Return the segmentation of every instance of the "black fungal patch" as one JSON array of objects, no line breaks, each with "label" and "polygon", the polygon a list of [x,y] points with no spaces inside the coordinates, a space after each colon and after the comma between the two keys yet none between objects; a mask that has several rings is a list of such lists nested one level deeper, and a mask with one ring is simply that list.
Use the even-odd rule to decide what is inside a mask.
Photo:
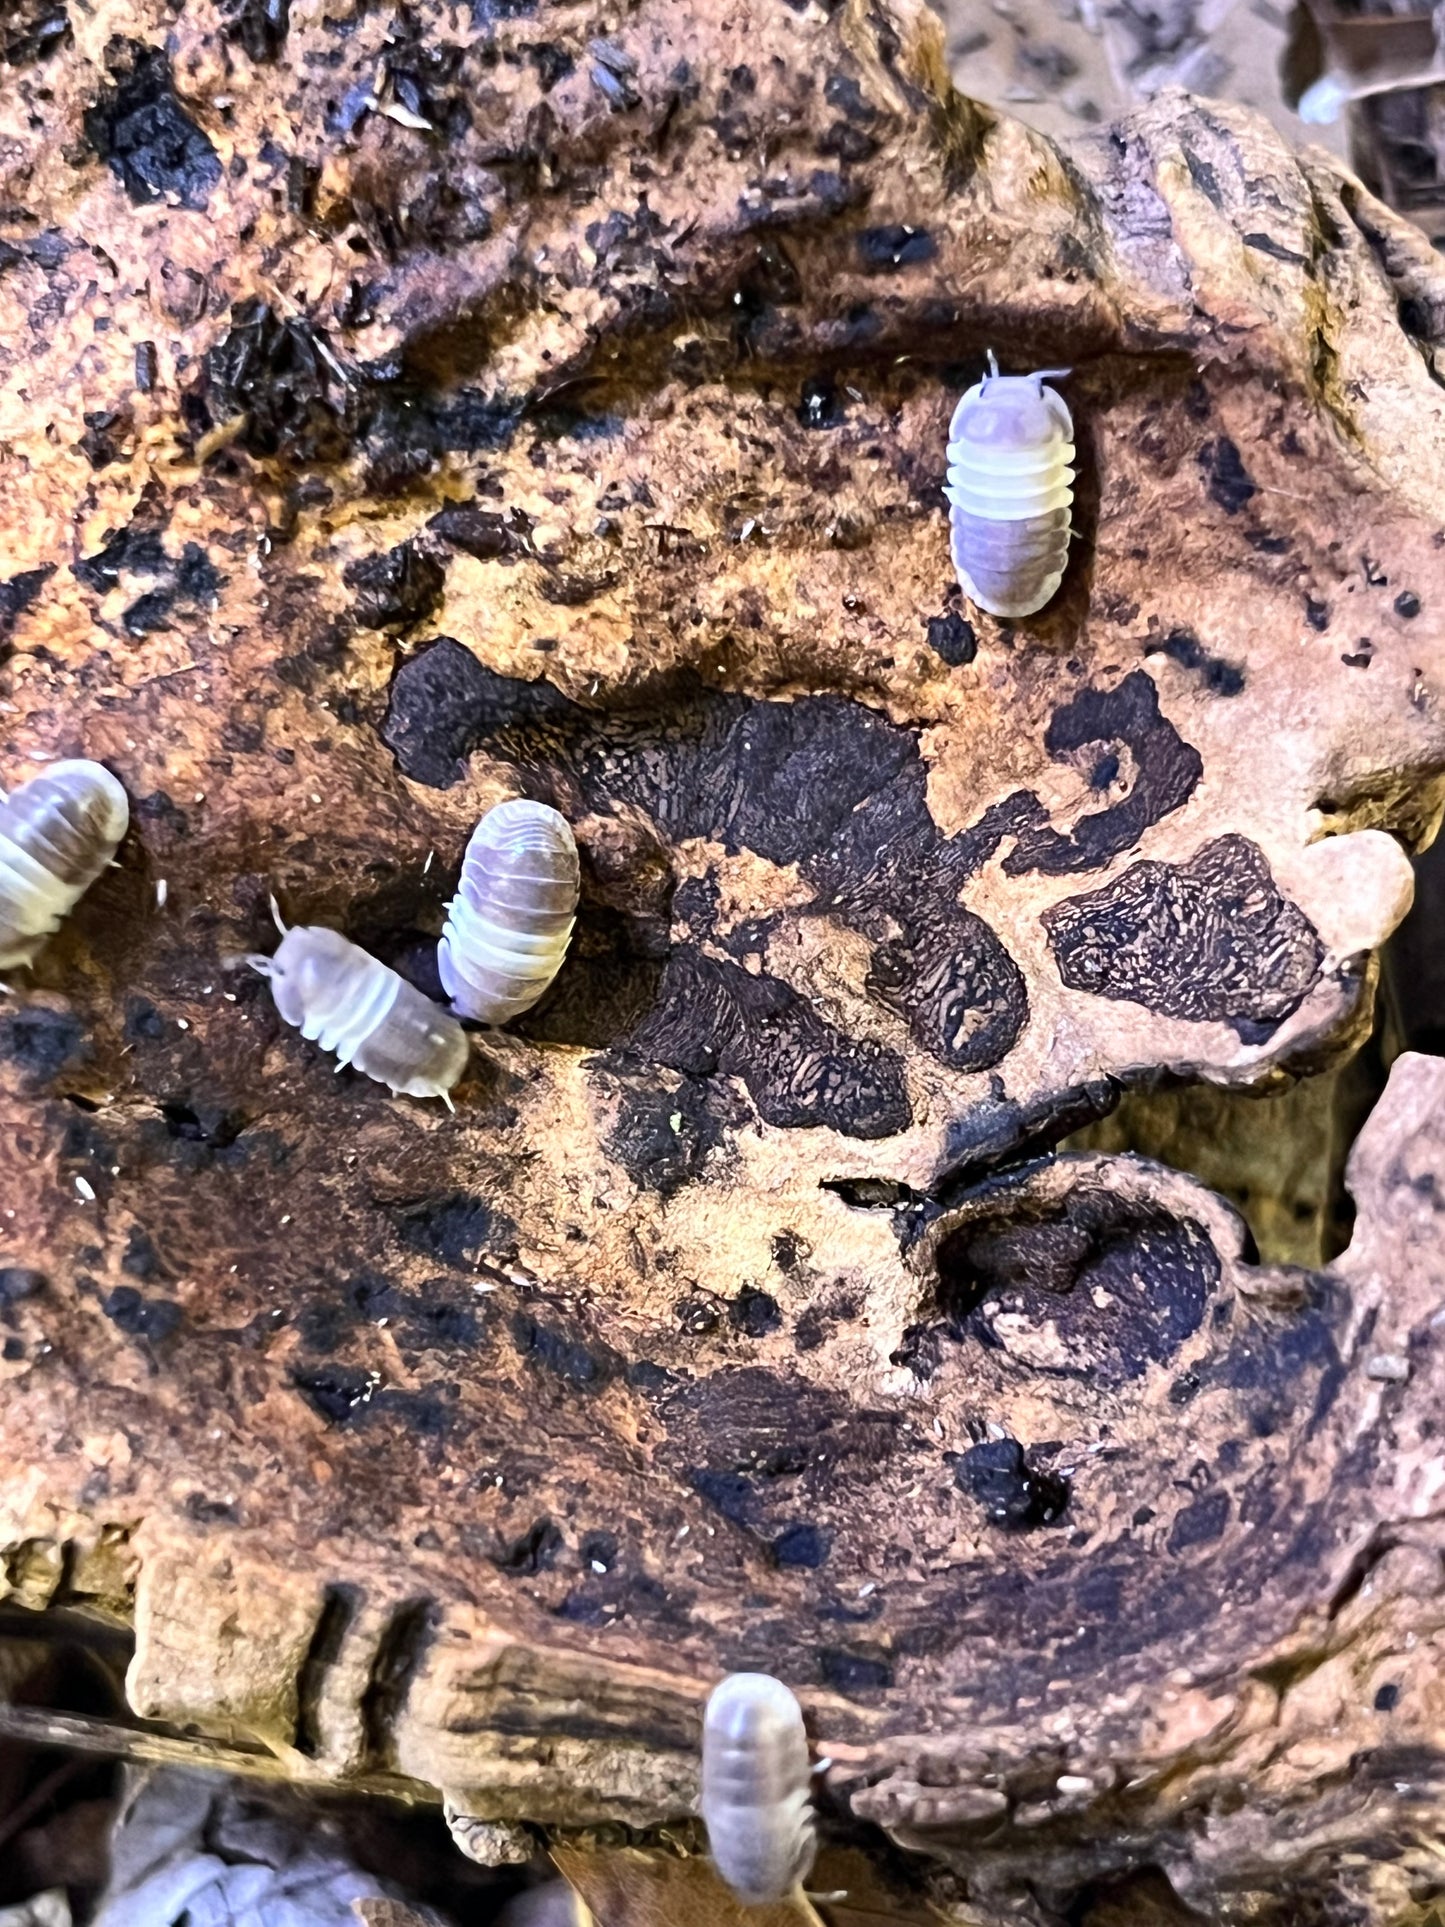
[{"label": "black fungal patch", "polygon": [[1086,689],[1054,711],[1045,736],[1045,746],[1052,759],[1062,762],[1092,747],[1124,746],[1132,753],[1137,775],[1128,796],[1104,810],[1083,816],[1066,836],[1041,820],[1021,826],[1015,848],[1002,862],[1005,874],[1074,874],[1104,867],[1113,857],[1136,844],[1144,831],[1187,802],[1203,774],[1202,758],[1161,713],[1156,685],[1146,672],[1136,669],[1112,690]]},{"label": "black fungal patch", "polygon": [[813,1524],[801,1522],[786,1527],[772,1542],[771,1551],[774,1562],[783,1569],[818,1569],[825,1563],[831,1548],[831,1536],[827,1531]]},{"label": "black fungal patch", "polygon": [[222,0],[221,12],[226,37],[240,45],[254,62],[263,63],[276,60],[282,52],[289,28],[290,0]]},{"label": "black fungal patch", "polygon": [[1030,1462],[1021,1444],[1012,1437],[982,1442],[958,1456],[953,1467],[956,1484],[978,1502],[990,1524],[1012,1531],[1022,1531],[1057,1522],[1066,1508],[1070,1492],[1068,1481]]},{"label": "black fungal patch", "polygon": [[403,542],[389,551],[352,561],[343,569],[343,582],[356,593],[351,612],[359,626],[373,630],[389,627],[408,628],[425,619],[442,603],[446,573],[440,561],[411,542]]},{"label": "black fungal patch", "polygon": [[1229,515],[1238,514],[1258,491],[1245,468],[1236,444],[1226,436],[1204,444],[1199,451],[1198,460],[1204,475],[1208,496]]},{"label": "black fungal patch", "polygon": [[887,1656],[881,1652],[856,1649],[823,1648],[818,1651],[819,1670],[823,1683],[847,1697],[857,1697],[888,1689],[893,1684],[893,1667]]},{"label": "black fungal patch", "polygon": [[11,639],[21,616],[36,603],[46,583],[54,572],[55,564],[48,564],[38,568],[21,572],[0,583],[0,662],[10,653]]},{"label": "black fungal patch", "polygon": [[0,22],[0,63],[15,68],[44,58],[70,39],[72,30],[64,0],[8,0],[5,19]]},{"label": "black fungal patch", "polygon": [[821,375],[807,378],[803,383],[796,416],[804,428],[818,430],[836,428],[846,421],[846,412],[835,381],[831,376]]},{"label": "black fungal patch", "polygon": [[0,1311],[46,1290],[48,1282],[44,1273],[30,1267],[18,1266],[2,1266],[0,1270]]},{"label": "black fungal patch", "polygon": [[1330,610],[1326,603],[1307,596],[1305,600],[1305,616],[1309,626],[1317,632],[1322,633],[1329,628]]},{"label": "black fungal patch", "polygon": [[1161,641],[1146,644],[1145,655],[1162,654],[1199,676],[1204,685],[1213,694],[1230,697],[1240,694],[1246,685],[1245,669],[1210,653],[1190,630],[1178,627]]},{"label": "black fungal patch", "polygon": [[153,1240],[142,1226],[136,1225],[131,1228],[121,1262],[121,1270],[143,1282],[148,1282],[162,1274],[164,1268]]},{"label": "black fungal patch", "polygon": [[139,206],[155,202],[172,193],[184,207],[203,210],[222,175],[221,163],[208,137],[183,109],[174,91],[169,63],[161,49],[126,41],[108,57],[113,84],[102,90],[95,104],[84,112],[84,129],[89,144],[122,183],[129,198]]},{"label": "black fungal patch", "polygon": [[495,737],[536,725],[573,707],[549,683],[530,684],[494,674],[453,638],[443,637],[404,660],[394,679],[381,735],[405,775],[436,788],[449,788],[464,777],[466,756]]},{"label": "black fungal patch", "polygon": [[172,1301],[145,1297],[134,1287],[120,1286],[110,1291],[102,1301],[102,1312],[126,1335],[160,1341],[171,1335],[181,1323],[182,1315],[180,1306]]},{"label": "black fungal patch", "polygon": [[720,1074],[740,1078],[764,1121],[784,1128],[821,1125],[866,1140],[890,1136],[907,1128],[912,1118],[899,1055],[869,1040],[851,1040],[823,1019],[813,1005],[782,981],[705,955],[689,945],[678,945],[667,962],[657,1003],[630,1038],[628,1048],[647,1059],[700,1078]]},{"label": "black fungal patch", "polygon": [[[611,815],[623,804],[649,813],[664,844],[702,837],[799,869],[814,890],[814,905],[850,923],[879,945],[869,983],[880,999],[906,1017],[923,1047],[959,1069],[989,1068],[1010,1050],[1029,1015],[1022,976],[988,924],[956,903],[960,888],[1006,837],[1045,820],[1037,798],[1019,792],[956,836],[944,839],[930,813],[917,734],[844,697],[765,701],[720,693],[682,675],[629,694],[626,707],[600,713],[581,708],[544,680],[528,683],[495,675],[445,638],[399,668],[382,734],[408,776],[444,787],[462,774],[461,758],[479,746],[517,761],[534,793],[548,794],[546,770],[564,769],[587,807]],[[768,1122],[827,1123],[858,1136],[886,1136],[907,1125],[901,1062],[893,1053],[842,1037],[790,988],[683,947],[668,958],[652,1009],[631,1037],[632,1048],[694,1076],[737,1075]],[[1170,808],[1175,788],[1160,762],[1179,738],[1159,720],[1152,684],[1140,671],[1141,695],[1134,706],[1154,734],[1139,753],[1148,773],[1142,795]],[[713,912],[698,903],[698,944],[711,935]],[[1122,804],[1124,827],[1145,813],[1145,803]],[[1107,719],[1120,735],[1131,727],[1123,715]]]},{"label": "black fungal patch", "polygon": [[709,1156],[726,1141],[731,1127],[743,1123],[748,1113],[717,1080],[686,1078],[672,1091],[624,1087],[618,1114],[605,1140],[605,1148],[641,1188],[666,1199],[702,1174]]},{"label": "black fungal patch", "polygon": [[1223,1536],[1233,1507],[1228,1491],[1217,1489],[1207,1493],[1177,1514],[1167,1540],[1168,1551],[1177,1554],[1212,1543]]},{"label": "black fungal patch", "polygon": [[36,1084],[51,1081],[68,1065],[88,1052],[87,1034],[81,1021],[71,1013],[36,1007],[12,1010],[0,1016],[0,1057],[8,1061]]},{"label": "black fungal patch", "polygon": [[326,348],[325,338],[300,317],[282,320],[258,297],[249,297],[232,307],[229,330],[206,353],[201,394],[207,427],[242,417],[239,445],[258,457],[278,456],[299,464],[340,459],[346,452],[354,426],[352,401]]},{"label": "black fungal patch", "polygon": [[519,525],[513,515],[484,509],[474,503],[448,505],[429,519],[427,526],[429,531],[450,546],[479,560],[494,560],[527,554],[526,528]]},{"label": "black fungal patch", "polygon": [[945,1325],[990,1343],[993,1319],[1000,1311],[1053,1324],[1070,1362],[1061,1368],[1107,1388],[1137,1378],[1153,1363],[1167,1365],[1201,1325],[1222,1276],[1218,1254],[1204,1229],[1195,1220],[1179,1220],[1106,1191],[1077,1186],[1065,1199],[1036,1208],[998,1179],[999,1209],[966,1222],[939,1241],[936,1296]]},{"label": "black fungal patch", "polygon": [[971,663],[977,655],[977,638],[972,626],[959,612],[953,611],[941,616],[929,618],[927,622],[927,638],[930,646],[949,667],[960,667]]},{"label": "black fungal patch", "polygon": [[777,1329],[781,1324],[781,1315],[776,1299],[766,1291],[753,1286],[744,1286],[729,1307],[729,1321],[736,1330],[749,1337],[760,1338]]},{"label": "black fungal patch", "polygon": [[567,1384],[591,1391],[599,1390],[618,1373],[620,1360],[609,1347],[587,1339],[575,1330],[559,1322],[547,1323],[527,1312],[519,1311],[512,1316],[511,1327],[513,1340],[519,1353],[525,1360]]},{"label": "black fungal patch", "polygon": [[403,1245],[425,1256],[459,1270],[473,1270],[497,1237],[511,1228],[485,1201],[460,1193],[406,1206],[397,1217],[397,1234]]},{"label": "black fungal patch", "polygon": [[502,1572],[512,1577],[533,1576],[550,1568],[555,1562],[565,1543],[561,1532],[550,1518],[544,1517],[535,1521],[528,1531],[497,1551],[493,1560]]},{"label": "black fungal patch", "polygon": [[1248,839],[1233,834],[1205,844],[1186,865],[1143,860],[1100,890],[1066,900],[1041,917],[1062,981],[1071,989],[1140,1004],[1163,1015],[1197,1021],[1239,1020],[1275,1025],[1297,1008],[1316,981],[1324,948],[1303,912],[1279,894],[1262,851]]},{"label": "black fungal patch", "polygon": [[856,234],[855,243],[863,268],[872,273],[885,273],[933,260],[937,254],[937,242],[928,230],[906,224],[890,224],[863,229]]},{"label": "black fungal patch", "polygon": [[292,1373],[292,1384],[320,1416],[334,1424],[344,1424],[370,1399],[374,1381],[365,1371],[334,1367],[307,1373]]}]

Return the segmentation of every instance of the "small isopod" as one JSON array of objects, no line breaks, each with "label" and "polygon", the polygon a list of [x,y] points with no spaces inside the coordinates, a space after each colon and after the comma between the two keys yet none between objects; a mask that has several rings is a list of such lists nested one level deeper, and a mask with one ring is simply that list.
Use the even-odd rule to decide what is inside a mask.
[{"label": "small isopod", "polygon": [[482,817],[469,841],[455,898],[451,901],[438,950],[438,973],[458,1016],[498,1026],[531,1007],[541,997],[561,967],[573,929],[579,893],[579,862],[571,827],[555,808],[520,798],[496,806]]},{"label": "small isopod", "polygon": [[816,1851],[807,1740],[799,1701],[782,1682],[766,1674],[732,1673],[711,1694],[704,1717],[701,1806],[714,1864],[732,1890],[749,1905],[780,1900],[801,1883],[812,1867]]},{"label": "small isopod", "polygon": [[29,964],[74,905],[111,863],[130,823],[126,790],[109,770],[90,760],[69,760],[56,763],[0,800],[0,968]]},{"label": "small isopod", "polygon": [[321,926],[283,926],[277,916],[283,939],[273,956],[250,955],[244,960],[268,979],[281,1018],[339,1058],[338,1070],[349,1064],[401,1095],[442,1098],[451,1109],[450,1091],[463,1074],[469,1055],[468,1040],[457,1021],[387,966],[337,932]]},{"label": "small isopod", "polygon": [[1062,398],[1044,384],[1046,378],[1067,374],[1069,370],[1043,370],[1024,376],[999,376],[993,351],[989,353],[990,374],[964,394],[950,422],[945,493],[951,505],[952,556],[960,584],[969,598],[991,615],[1020,618],[1041,610],[1056,593],[1067,564],[1075,470],[1072,415]]}]

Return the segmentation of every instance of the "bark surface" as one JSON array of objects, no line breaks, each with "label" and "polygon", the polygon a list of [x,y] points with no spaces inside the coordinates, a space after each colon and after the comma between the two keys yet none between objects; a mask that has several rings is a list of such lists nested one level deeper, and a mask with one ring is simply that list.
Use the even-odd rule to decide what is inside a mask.
[{"label": "bark surface", "polygon": [[[1407,1903],[1437,1795],[1435,1458],[1439,1067],[1407,1058],[1355,1156],[1356,1239],[1328,1272],[1255,1268],[1230,1210],[1191,1180],[1126,1157],[1038,1155],[1160,1073],[1256,1085],[1337,1057],[1370,1023],[1373,951],[1402,916],[1444,772],[1445,279],[1428,247],[1319,155],[1293,156],[1250,115],[1167,95],[1077,160],[947,90],[936,21],[908,5],[578,5],[104,0],[55,33],[12,36],[0,88],[0,646],[7,784],[61,755],[102,757],[127,783],[135,827],[111,870],[0,1009],[0,1546],[19,1603],[99,1606],[133,1622],[135,1711],[279,1757],[293,1775],[444,1790],[461,1813],[556,1826],[674,1823],[693,1807],[701,1699],[723,1668],[768,1668],[797,1687],[834,1762],[824,1798],[839,1829],[927,1850],[959,1919],[1044,1921],[1150,1866],[1208,1912]],[[584,900],[571,955],[545,1003],[478,1047],[454,1117],[343,1073],[286,1028],[240,955],[273,946],[270,912],[338,927],[435,994],[435,938],[478,812],[513,793],[556,804],[577,828]],[[1081,471],[1070,571],[1045,613],[1006,624],[967,607],[952,582],[942,484],[948,414],[993,345],[1011,369],[1068,365]]]}]

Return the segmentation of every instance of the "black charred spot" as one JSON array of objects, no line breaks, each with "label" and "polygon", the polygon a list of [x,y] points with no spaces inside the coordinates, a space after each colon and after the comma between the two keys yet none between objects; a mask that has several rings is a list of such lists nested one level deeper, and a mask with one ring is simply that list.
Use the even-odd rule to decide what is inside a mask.
[{"label": "black charred spot", "polygon": [[1396,1683],[1385,1683],[1378,1688],[1373,1699],[1373,1707],[1375,1711],[1387,1713],[1396,1710],[1401,1696],[1401,1688]]},{"label": "black charred spot", "polygon": [[1161,654],[1198,675],[1206,688],[1213,694],[1229,697],[1239,694],[1245,686],[1245,672],[1243,668],[1210,653],[1189,629],[1177,628],[1161,641],[1149,643],[1144,650],[1146,655]]},{"label": "black charred spot", "polygon": [[744,1112],[708,1079],[686,1078],[672,1091],[625,1089],[617,1119],[606,1139],[606,1148],[640,1187],[667,1199],[704,1172],[709,1156],[727,1140],[730,1123],[741,1122]]},{"label": "black charred spot", "polygon": [[156,1041],[164,1037],[165,1025],[163,1016],[149,1000],[139,997],[132,997],[127,1000],[124,1028],[124,1040],[131,1045]]},{"label": "black charred spot", "polygon": [[818,137],[816,144],[818,153],[850,163],[860,164],[872,158],[879,150],[880,142],[875,136],[843,119],[831,123]]},{"label": "black charred spot", "polygon": [[263,63],[277,60],[284,46],[289,28],[290,0],[222,0],[221,11],[226,37],[239,44],[254,62]]},{"label": "black charred spot", "polygon": [[125,452],[125,443],[132,427],[130,415],[122,410],[108,409],[85,412],[85,430],[77,445],[95,471],[101,470],[123,459]]},{"label": "black charred spot", "polygon": [[48,1283],[45,1274],[36,1269],[23,1266],[2,1266],[0,1270],[0,1309],[4,1309],[45,1290]]},{"label": "black charred spot", "polygon": [[88,1053],[89,1046],[86,1032],[80,1020],[71,1013],[36,1007],[8,1011],[0,1016],[0,1055],[37,1084],[51,1080],[68,1065]]},{"label": "black charred spot", "polygon": [[818,1663],[823,1683],[847,1697],[857,1697],[888,1689],[893,1684],[893,1667],[887,1655],[879,1650],[823,1648],[818,1651]]},{"label": "black charred spot", "polygon": [[819,1569],[825,1562],[831,1548],[831,1536],[827,1531],[812,1524],[803,1522],[787,1526],[773,1541],[770,1549],[774,1562],[781,1568]]},{"label": "black charred spot", "polygon": [[754,1286],[745,1286],[729,1306],[729,1320],[735,1329],[749,1337],[760,1338],[780,1327],[781,1316],[777,1301],[769,1293]]},{"label": "black charred spot", "polygon": [[1306,256],[1280,243],[1263,231],[1250,231],[1243,236],[1244,244],[1275,259],[1297,266],[1309,266]]},{"label": "black charred spot", "polygon": [[160,48],[124,41],[108,58],[113,85],[105,88],[84,116],[85,138],[122,184],[131,200],[138,205],[153,203],[172,193],[186,208],[203,209],[222,175],[221,163],[208,137],[183,109],[175,94],[168,60]]},{"label": "black charred spot", "polygon": [[1419,614],[1422,606],[1420,597],[1414,591],[1404,590],[1397,595],[1393,605],[1396,614],[1405,619],[1412,619]]},{"label": "black charred spot", "polygon": [[1212,164],[1196,154],[1186,143],[1183,150],[1190,176],[1194,184],[1217,209],[1223,209],[1224,198],[1217,174]]},{"label": "black charred spot", "polygon": [[153,1240],[142,1226],[136,1225],[131,1228],[120,1266],[127,1274],[147,1283],[163,1272],[163,1266]]},{"label": "black charred spot", "polygon": [[565,1544],[561,1531],[550,1518],[544,1517],[537,1520],[526,1532],[498,1551],[494,1561],[501,1571],[513,1577],[533,1576],[552,1567]]},{"label": "black charred spot", "polygon": [[1257,492],[1257,488],[1246,471],[1236,444],[1227,437],[1220,437],[1201,446],[1198,457],[1210,498],[1228,514],[1233,515],[1239,512]]},{"label": "black charred spot", "polygon": [[498,1214],[482,1200],[462,1193],[455,1193],[404,1207],[397,1217],[397,1235],[403,1245],[429,1258],[460,1270],[473,1270],[498,1236],[508,1228]]},{"label": "black charred spot", "polygon": [[513,517],[482,508],[474,503],[448,505],[430,518],[427,527],[432,533],[452,547],[480,560],[494,560],[527,553],[526,529],[518,526]]},{"label": "black charred spot", "polygon": [[1003,860],[1005,874],[1068,874],[1104,867],[1114,856],[1136,844],[1145,830],[1187,802],[1203,773],[1203,760],[1160,711],[1157,687],[1146,672],[1136,669],[1112,690],[1086,689],[1053,712],[1044,744],[1053,759],[1063,761],[1094,745],[1122,744],[1131,751],[1138,775],[1128,795],[1104,810],[1081,817],[1067,836],[1043,822],[1022,825],[1013,851]]},{"label": "black charred spot", "polygon": [[173,565],[164,547],[161,530],[135,519],[121,529],[110,533],[99,551],[72,564],[72,574],[97,594],[103,595],[119,583],[122,573],[153,577],[168,576]]},{"label": "black charred spot", "polygon": [[725,1518],[734,1524],[748,1525],[754,1513],[756,1495],[753,1481],[746,1475],[730,1471],[695,1468],[688,1474],[689,1484]]},{"label": "black charred spot", "polygon": [[1217,1489],[1206,1494],[1184,1509],[1176,1516],[1167,1541],[1168,1550],[1175,1554],[1215,1541],[1223,1535],[1232,1509],[1231,1495],[1224,1489]]},{"label": "black charred spot", "polygon": [[721,1322],[722,1315],[719,1305],[711,1299],[700,1297],[686,1299],[677,1306],[676,1315],[681,1328],[688,1336],[705,1336],[716,1330]]},{"label": "black charred spot", "polygon": [[576,1333],[559,1326],[545,1324],[529,1313],[518,1311],[512,1316],[511,1327],[513,1340],[520,1356],[566,1383],[590,1391],[598,1390],[618,1373],[619,1360],[609,1347],[587,1340]]},{"label": "black charred spot", "polygon": [[304,318],[279,319],[262,299],[252,296],[233,306],[229,331],[206,352],[202,395],[212,424],[244,417],[238,441],[254,456],[280,458],[296,464],[340,459],[350,445],[352,403],[323,338]]},{"label": "black charred spot", "polygon": [[390,627],[408,628],[427,618],[441,603],[445,585],[445,571],[440,561],[411,542],[404,542],[389,551],[352,561],[343,570],[343,582],[356,592],[352,612],[359,626],[373,630]]},{"label": "black charred spot", "polygon": [[1056,1523],[1066,1509],[1070,1493],[1069,1481],[1031,1463],[1023,1447],[1016,1439],[1004,1438],[982,1442],[957,1456],[954,1465],[955,1483],[977,1501],[991,1524],[1014,1532]]},{"label": "black charred spot", "polygon": [[55,564],[48,564],[38,568],[21,572],[0,582],[0,662],[9,654],[11,639],[21,616],[37,602],[46,583],[54,572]]},{"label": "black charred spot", "polygon": [[971,663],[977,655],[977,638],[972,625],[957,611],[927,619],[927,637],[929,645],[949,667],[959,667]]},{"label": "black charred spot", "polygon": [[204,1145],[214,1150],[228,1150],[240,1138],[248,1121],[245,1113],[216,1106],[195,1107],[187,1101],[175,1100],[162,1103],[161,1112],[166,1133],[171,1138],[183,1142]]},{"label": "black charred spot", "polygon": [[240,1512],[231,1502],[210,1499],[202,1491],[189,1493],[184,1502],[184,1509],[188,1518],[201,1525],[236,1524],[240,1522]]},{"label": "black charred spot", "polygon": [[122,618],[122,624],[128,634],[136,638],[141,638],[169,627],[174,597],[169,589],[161,589],[146,593],[126,609]]},{"label": "black charred spot", "polygon": [[0,22],[0,64],[15,68],[45,58],[71,38],[71,26],[64,0],[10,0],[5,19]]},{"label": "black charred spot", "polygon": [[1309,626],[1317,632],[1323,632],[1328,628],[1330,620],[1330,610],[1328,604],[1306,595],[1305,602],[1305,615]]},{"label": "black charred spot", "polygon": [[842,425],[846,419],[846,412],[835,380],[829,375],[809,376],[803,383],[796,416],[804,428],[818,430],[831,429]]},{"label": "black charred spot", "polygon": [[905,937],[878,947],[873,953],[866,980],[868,991],[906,1020],[916,1041],[936,1059],[962,1071],[979,1071],[997,1065],[1013,1047],[1029,1018],[1028,996],[1023,974],[989,925],[971,911],[922,907],[907,923]]},{"label": "black charred spot", "polygon": [[889,272],[935,259],[938,244],[926,229],[906,224],[891,224],[860,230],[854,240],[862,265],[870,272]]},{"label": "black charred spot", "polygon": [[1186,865],[1142,860],[1102,889],[1065,900],[1041,917],[1062,981],[1071,989],[1140,1004],[1163,1015],[1195,1021],[1241,1020],[1276,1025],[1297,1008],[1316,980],[1324,948],[1305,915],[1278,892],[1262,851],[1245,837],[1227,836],[1204,845]]},{"label": "black charred spot", "polygon": [[334,1424],[346,1423],[370,1400],[375,1384],[373,1377],[364,1371],[333,1367],[322,1371],[292,1373],[292,1383],[311,1406],[327,1421]]},{"label": "black charred spot", "polygon": [[781,1271],[790,1275],[799,1271],[811,1251],[807,1243],[791,1230],[783,1230],[773,1235],[770,1246],[773,1261]]},{"label": "black charred spot", "polygon": [[172,1334],[181,1323],[182,1313],[179,1305],[169,1300],[144,1298],[134,1287],[120,1286],[110,1291],[102,1301],[101,1310],[126,1335],[160,1341]]}]

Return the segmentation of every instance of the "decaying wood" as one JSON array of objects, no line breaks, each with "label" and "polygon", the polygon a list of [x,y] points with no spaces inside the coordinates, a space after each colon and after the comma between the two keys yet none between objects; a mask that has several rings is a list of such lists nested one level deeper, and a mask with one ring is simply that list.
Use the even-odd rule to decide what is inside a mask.
[{"label": "decaying wood", "polygon": [[[134,1712],[270,1751],[298,1776],[420,1781],[477,1818],[550,1826],[675,1823],[694,1806],[700,1704],[721,1669],[767,1667],[798,1689],[834,1763],[821,1798],[833,1830],[925,1851],[955,1919],[1044,1921],[1146,1868],[1219,1917],[1405,1901],[1435,1877],[1438,1555],[1432,1520],[1439,1082],[1429,1061],[1405,1059],[1355,1158],[1356,1240],[1323,1274],[1251,1268],[1233,1215],[1196,1183],[1126,1158],[1030,1159],[1161,1072],[1250,1086],[1330,1062],[1369,1027],[1373,951],[1400,917],[1441,800],[1445,279],[1429,250],[1321,156],[1294,157],[1253,117],[1166,95],[1069,166],[1044,142],[946,91],[935,22],[908,4],[556,7],[292,0],[286,27],[253,5],[105,0],[12,60],[0,89],[0,513],[6,783],[57,755],[102,757],[127,783],[135,827],[119,858],[0,1012],[0,1530],[6,1586],[26,1606],[86,1602],[134,1624]],[[465,841],[483,806],[520,791],[563,809],[583,852],[583,909],[571,957],[545,1003],[479,1048],[455,1118],[342,1075],[283,1026],[238,957],[271,944],[269,905],[343,930],[435,992],[434,943]],[[993,344],[1012,366],[1069,365],[1081,471],[1072,567],[1048,611],[1014,625],[966,609],[951,581],[941,480],[949,410]]]}]

